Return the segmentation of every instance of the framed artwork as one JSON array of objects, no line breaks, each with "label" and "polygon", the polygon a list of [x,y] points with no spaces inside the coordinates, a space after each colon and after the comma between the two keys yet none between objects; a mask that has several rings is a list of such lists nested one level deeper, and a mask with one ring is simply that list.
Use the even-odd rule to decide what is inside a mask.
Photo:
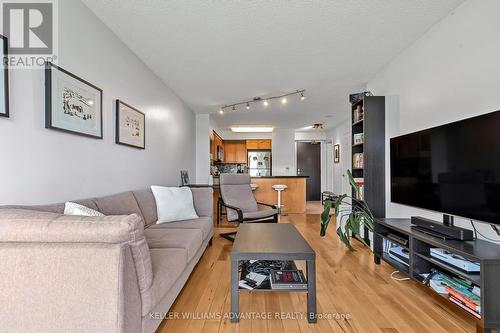
[{"label": "framed artwork", "polygon": [[335,144],[334,147],[334,163],[340,163],[340,144]]},{"label": "framed artwork", "polygon": [[190,184],[188,172],[187,170],[181,170],[181,186],[186,186]]},{"label": "framed artwork", "polygon": [[45,68],[46,104],[45,127],[79,135],[95,138],[102,139],[103,135],[102,106],[102,90],[88,82],[69,72],[51,63],[47,63]]},{"label": "framed artwork", "polygon": [[8,68],[5,60],[8,55],[8,38],[0,34],[0,53],[2,60],[0,70],[0,116],[9,118],[9,87]]},{"label": "framed artwork", "polygon": [[116,143],[121,144],[140,149],[145,149],[145,114],[133,107],[119,100],[116,100],[116,127],[115,131],[116,135]]}]

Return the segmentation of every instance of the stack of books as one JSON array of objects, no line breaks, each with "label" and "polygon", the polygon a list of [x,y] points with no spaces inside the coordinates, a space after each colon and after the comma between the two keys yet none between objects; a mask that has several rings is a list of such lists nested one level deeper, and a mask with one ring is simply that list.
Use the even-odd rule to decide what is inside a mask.
[{"label": "stack of books", "polygon": [[355,199],[362,200],[363,200],[364,196],[364,179],[362,178],[354,178],[354,182],[358,185],[359,188],[359,192],[357,193],[355,193]]},{"label": "stack of books", "polygon": [[353,111],[353,122],[357,122],[363,120],[363,109],[361,105],[358,105]]},{"label": "stack of books", "polygon": [[476,317],[480,319],[481,317],[481,309],[480,288],[474,285],[470,282],[456,277],[451,277],[443,273],[439,273],[434,276],[430,282],[430,287],[439,293],[449,295],[449,300],[456,304]]},{"label": "stack of books", "polygon": [[353,135],[353,140],[355,145],[359,144],[363,144],[364,142],[364,133],[358,133]]},{"label": "stack of books", "polygon": [[353,154],[353,168],[362,169],[364,166],[364,154],[362,153],[355,153],[357,154]]}]

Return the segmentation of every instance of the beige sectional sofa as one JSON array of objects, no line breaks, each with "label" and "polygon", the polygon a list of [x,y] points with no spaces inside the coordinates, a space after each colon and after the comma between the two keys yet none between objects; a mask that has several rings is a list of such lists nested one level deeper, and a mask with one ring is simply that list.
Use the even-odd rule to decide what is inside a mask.
[{"label": "beige sectional sofa", "polygon": [[155,224],[157,218],[155,198],[150,190],[134,191],[93,199],[73,201],[104,213],[104,217],[63,216],[64,204],[41,206],[0,206],[0,332],[154,332],[180,292],[213,236],[213,196],[211,188],[193,188],[194,206],[200,218],[193,220]]}]

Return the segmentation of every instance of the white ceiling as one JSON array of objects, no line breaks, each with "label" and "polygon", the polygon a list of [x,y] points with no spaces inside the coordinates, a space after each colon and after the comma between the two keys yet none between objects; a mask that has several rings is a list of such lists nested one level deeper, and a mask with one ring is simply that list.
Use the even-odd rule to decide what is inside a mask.
[{"label": "white ceiling", "polygon": [[[223,128],[233,125],[272,125],[283,128],[301,128],[320,121],[330,126],[348,117],[348,94],[361,91],[368,80],[394,57],[426,32],[429,28],[447,15],[465,0],[317,0],[313,1],[293,0],[214,1],[188,0],[167,1],[162,0],[82,0],[106,24],[171,88],[197,113],[215,113],[217,123]],[[258,96],[264,97],[282,94],[297,89],[307,89],[307,99],[303,102],[292,98],[284,108],[277,101],[265,109],[260,105],[248,111],[241,107],[237,113],[217,115],[218,107]]]}]

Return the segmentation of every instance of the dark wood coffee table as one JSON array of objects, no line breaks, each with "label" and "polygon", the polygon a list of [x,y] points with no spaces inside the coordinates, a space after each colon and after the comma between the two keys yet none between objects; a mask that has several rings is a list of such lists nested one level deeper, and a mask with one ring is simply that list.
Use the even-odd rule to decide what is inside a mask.
[{"label": "dark wood coffee table", "polygon": [[[307,314],[309,323],[314,323],[317,321],[316,310],[316,284],[315,261],[315,252],[292,224],[258,223],[250,223],[246,224],[241,224],[238,228],[237,233],[231,253],[231,322],[239,322],[239,291],[285,291],[283,290],[263,289],[259,289],[249,290],[239,287],[239,261],[244,260],[281,260],[285,261],[294,260],[306,260],[307,296]],[[284,290],[294,292],[298,290]]]}]

